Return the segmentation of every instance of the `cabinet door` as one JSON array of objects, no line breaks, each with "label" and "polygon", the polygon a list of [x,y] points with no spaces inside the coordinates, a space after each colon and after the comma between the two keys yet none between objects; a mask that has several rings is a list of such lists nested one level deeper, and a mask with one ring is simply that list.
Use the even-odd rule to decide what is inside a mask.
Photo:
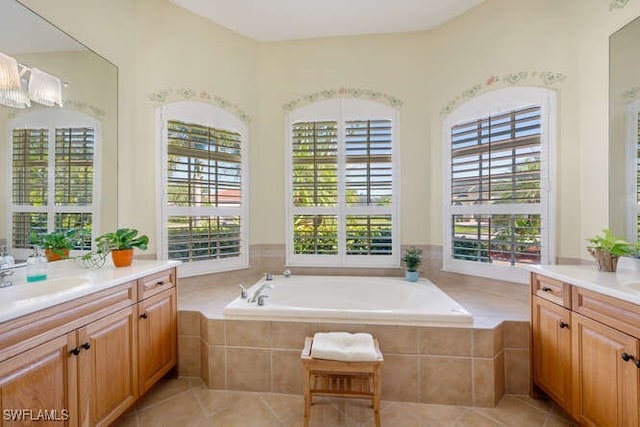
[{"label": "cabinet door", "polygon": [[581,425],[597,427],[638,427],[639,370],[634,361],[639,356],[638,340],[632,337],[579,314],[572,313],[573,367],[574,414]]},{"label": "cabinet door", "polygon": [[571,311],[536,296],[532,296],[532,331],[533,341],[532,345],[533,375],[534,382],[548,394],[559,406],[570,412],[571,402]]},{"label": "cabinet door", "polygon": [[83,426],[99,426],[108,425],[133,404],[138,395],[137,382],[137,355],[135,307],[131,306],[91,323],[78,331],[78,343],[81,350],[79,358],[79,379],[81,422]]},{"label": "cabinet door", "polygon": [[70,351],[75,348],[75,334],[71,333],[54,339],[12,358],[0,363],[0,407],[2,415],[0,426],[36,425],[41,426],[78,426],[77,395],[77,379],[76,375],[77,359]]},{"label": "cabinet door", "polygon": [[140,392],[144,393],[174,366],[177,362],[177,315],[176,292],[174,287],[144,300],[138,304],[139,321],[138,333],[139,341],[139,366]]}]

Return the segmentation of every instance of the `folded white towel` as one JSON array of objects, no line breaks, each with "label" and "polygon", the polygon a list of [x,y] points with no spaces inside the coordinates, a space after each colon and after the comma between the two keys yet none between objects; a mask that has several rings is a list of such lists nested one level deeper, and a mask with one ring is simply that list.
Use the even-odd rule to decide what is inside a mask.
[{"label": "folded white towel", "polygon": [[373,338],[370,333],[359,333],[353,334],[345,332],[331,332],[329,333],[315,333],[311,350],[311,357],[313,358],[343,361],[372,361],[377,360],[377,354],[375,350]]}]

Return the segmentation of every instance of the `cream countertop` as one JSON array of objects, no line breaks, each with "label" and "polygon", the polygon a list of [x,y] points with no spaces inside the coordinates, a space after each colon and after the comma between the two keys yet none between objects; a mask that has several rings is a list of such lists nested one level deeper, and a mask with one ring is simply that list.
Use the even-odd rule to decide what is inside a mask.
[{"label": "cream countertop", "polygon": [[536,265],[526,266],[529,271],[536,273],[580,287],[596,292],[640,305],[640,271],[633,266],[633,261],[629,262],[623,262],[622,259],[617,272],[604,272],[598,271],[595,265]]},{"label": "cream countertop", "polygon": [[141,260],[134,260],[132,266],[115,268],[110,262],[98,269],[86,269],[79,266],[72,260],[67,260],[48,263],[47,270],[47,280],[27,283],[25,279],[25,268],[16,268],[14,274],[7,278],[13,282],[13,286],[0,288],[0,323],[25,315],[103,290],[179,265],[179,261]]}]

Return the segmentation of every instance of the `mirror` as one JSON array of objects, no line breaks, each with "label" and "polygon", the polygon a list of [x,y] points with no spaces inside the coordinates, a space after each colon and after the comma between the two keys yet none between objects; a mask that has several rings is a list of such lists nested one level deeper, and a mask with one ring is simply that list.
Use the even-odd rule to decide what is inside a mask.
[{"label": "mirror", "polygon": [[[22,77],[26,84],[29,68],[37,68],[63,80],[63,107],[48,107],[32,102],[30,107],[22,109],[8,107],[0,104],[0,155],[3,166],[0,178],[0,239],[7,239],[17,258],[23,258],[27,249],[21,250],[19,242],[34,229],[39,233],[48,230],[91,223],[93,236],[117,228],[117,67],[33,12],[15,0],[0,0],[0,52],[14,58],[28,70]],[[49,127],[49,141],[67,138],[68,143],[49,142],[48,151],[42,158],[52,157],[51,152],[56,152],[55,159],[39,170],[40,177],[33,178],[35,163],[21,169],[15,165],[15,129],[44,129]],[[65,157],[58,154],[64,147],[71,152],[78,149],[74,142],[79,128],[94,128],[84,139],[83,146],[91,146],[84,154],[84,164],[70,153]],[[16,207],[11,206],[17,197],[28,198],[29,212],[16,212]],[[23,179],[11,170],[25,170],[31,181],[22,180],[21,195],[16,197],[16,180]],[[60,159],[75,158],[64,166],[59,166]],[[34,156],[31,147],[26,153],[24,157]],[[49,195],[34,196],[37,191]],[[48,207],[43,206],[42,200],[48,200]],[[83,167],[88,168],[83,172],[78,171]]]}]

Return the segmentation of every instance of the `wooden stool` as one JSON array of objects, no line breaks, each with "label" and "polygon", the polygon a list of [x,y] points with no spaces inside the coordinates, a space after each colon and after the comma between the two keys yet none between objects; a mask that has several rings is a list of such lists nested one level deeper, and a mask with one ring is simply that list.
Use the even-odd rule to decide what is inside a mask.
[{"label": "wooden stool", "polygon": [[378,341],[374,338],[374,347],[377,354],[377,360],[371,361],[354,362],[318,359],[311,358],[312,337],[306,337],[304,347],[301,354],[301,361],[305,369],[304,388],[305,407],[304,412],[304,426],[308,427],[310,419],[310,409],[314,395],[335,396],[357,398],[371,398],[373,407],[376,427],[380,427],[381,368],[383,361],[383,357],[380,351]]}]

